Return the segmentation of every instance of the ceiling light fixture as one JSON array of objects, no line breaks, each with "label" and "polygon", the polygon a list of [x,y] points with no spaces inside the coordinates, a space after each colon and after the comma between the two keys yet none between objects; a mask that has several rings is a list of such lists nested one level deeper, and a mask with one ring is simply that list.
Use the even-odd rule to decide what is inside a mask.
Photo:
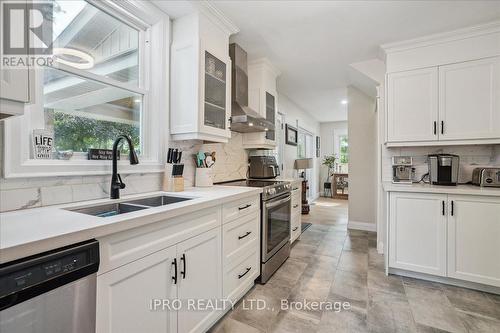
[{"label": "ceiling light fixture", "polygon": [[[79,50],[68,48],[53,48],[53,54],[54,60],[62,64],[70,66],[79,69],[90,69],[94,67],[94,58],[89,54]],[[65,59],[60,56],[66,56],[78,58],[82,61],[73,61]]]},{"label": "ceiling light fixture", "polygon": [[251,122],[247,124],[250,126],[253,126],[253,123]]},{"label": "ceiling light fixture", "polygon": [[348,101],[344,99],[345,100],[341,100],[341,104],[344,105],[348,104]]},{"label": "ceiling light fixture", "polygon": [[140,103],[141,101],[141,99],[137,98],[135,99],[134,100],[135,103]]}]

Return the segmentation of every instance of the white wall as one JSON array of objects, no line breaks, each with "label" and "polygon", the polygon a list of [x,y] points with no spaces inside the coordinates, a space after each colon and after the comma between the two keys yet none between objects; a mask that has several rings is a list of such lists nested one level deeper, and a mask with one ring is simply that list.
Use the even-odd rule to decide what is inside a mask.
[{"label": "white wall", "polygon": [[[315,137],[320,135],[320,124],[314,117],[303,110],[286,96],[278,92],[278,112],[285,114],[285,123],[293,126],[297,128],[300,127],[312,133],[315,146]],[[283,176],[289,178],[297,177],[297,172],[293,168],[295,159],[297,159],[297,147],[285,144],[284,155],[284,165]],[[313,200],[319,195],[319,174],[320,158],[316,158],[314,153],[313,163],[314,167],[312,173],[312,179],[309,179],[309,185],[313,194]]]},{"label": "white wall", "polygon": [[336,146],[336,137],[343,134],[343,133],[347,134],[348,128],[348,121],[337,121],[335,122],[320,123],[321,150],[320,161],[320,191],[323,196],[323,185],[327,180],[328,168],[322,165],[323,158],[327,155],[338,154]]},{"label": "white wall", "polygon": [[348,125],[349,149],[349,227],[357,228],[364,227],[375,231],[376,227],[377,181],[377,157],[376,153],[377,141],[377,114],[375,111],[375,100],[353,87],[348,87]]}]

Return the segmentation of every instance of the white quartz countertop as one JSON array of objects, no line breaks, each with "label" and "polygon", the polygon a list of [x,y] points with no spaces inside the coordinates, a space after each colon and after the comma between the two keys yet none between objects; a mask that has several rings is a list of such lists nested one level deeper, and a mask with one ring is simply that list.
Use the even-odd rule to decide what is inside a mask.
[{"label": "white quartz countertop", "polygon": [[433,185],[421,183],[407,184],[394,184],[391,182],[384,182],[383,185],[384,190],[388,192],[407,192],[430,193],[455,194],[460,195],[472,195],[495,196],[500,196],[500,188],[495,188],[481,187],[473,185],[442,186],[438,185]]},{"label": "white quartz countertop", "polygon": [[[259,194],[263,191],[259,188],[227,186],[215,186],[203,188],[189,188],[182,192],[154,192],[125,196],[118,200],[103,199],[69,204],[8,212],[0,214],[0,264],[17,259],[94,238],[98,238],[115,233],[153,223],[246,197]],[[190,200],[158,207],[154,207],[119,215],[107,217],[98,217],[70,211],[66,209],[84,207],[116,202],[124,202],[133,199],[163,195],[194,198]]]}]

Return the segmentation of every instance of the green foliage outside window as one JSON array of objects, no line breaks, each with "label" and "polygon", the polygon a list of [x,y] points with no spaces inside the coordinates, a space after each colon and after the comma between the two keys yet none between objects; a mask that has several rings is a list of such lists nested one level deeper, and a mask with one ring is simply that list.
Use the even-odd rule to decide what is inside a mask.
[{"label": "green foliage outside window", "polygon": [[340,136],[340,154],[339,159],[340,163],[344,164],[349,162],[349,156],[348,141],[348,137],[346,136]]},{"label": "green foliage outside window", "polygon": [[[140,131],[139,124],[135,125],[94,119],[85,117],[73,116],[66,113],[58,112],[54,112],[54,117],[53,121],[55,137],[55,143],[56,149],[60,151],[67,150],[72,150],[76,152],[87,152],[89,148],[106,149],[112,149],[113,142],[121,133],[130,136],[138,154],[140,150]],[[128,152],[128,146],[125,144],[121,150],[124,153]]]}]

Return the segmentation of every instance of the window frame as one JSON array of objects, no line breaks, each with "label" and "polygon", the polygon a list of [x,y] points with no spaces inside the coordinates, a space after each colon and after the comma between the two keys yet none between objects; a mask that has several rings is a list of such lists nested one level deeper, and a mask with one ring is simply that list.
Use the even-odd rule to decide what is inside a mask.
[{"label": "window frame", "polygon": [[[130,0],[85,0],[90,4],[139,31],[139,78],[137,86],[124,82],[120,82],[62,64],[55,64],[53,67],[79,77],[96,81],[143,95],[141,118],[141,150],[140,165],[132,166],[125,160],[119,161],[121,173],[163,172],[163,152],[167,137],[162,129],[161,124],[168,124],[169,101],[169,68],[170,20],[168,16],[149,3]],[[111,173],[111,161],[99,161],[79,159],[65,160],[43,160],[31,159],[31,133],[43,116],[43,74],[40,69],[34,71],[33,104],[25,105],[25,115],[4,120],[4,145],[3,178],[58,176],[104,175]]]}]

